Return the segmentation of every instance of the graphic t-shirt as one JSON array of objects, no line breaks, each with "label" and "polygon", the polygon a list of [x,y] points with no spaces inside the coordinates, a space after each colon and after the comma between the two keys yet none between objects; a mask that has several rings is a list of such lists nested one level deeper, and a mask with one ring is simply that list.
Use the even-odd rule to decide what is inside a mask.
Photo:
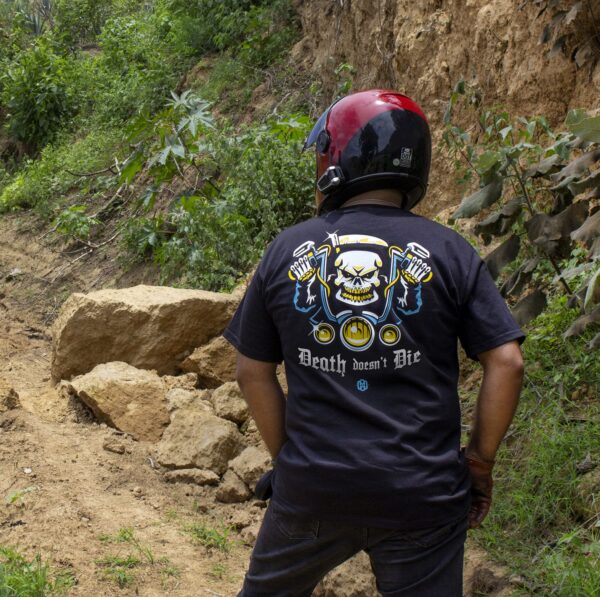
[{"label": "graphic t-shirt", "polygon": [[469,475],[460,447],[460,410],[457,389],[458,373],[457,338],[470,357],[523,336],[478,254],[459,234],[427,219],[393,207],[359,205],[334,211],[284,230],[268,248],[224,336],[246,357],[267,362],[284,362],[289,388],[286,407],[287,440],[278,456],[275,470],[273,500],[290,511],[345,523],[412,530],[448,523],[465,515],[469,502]]}]

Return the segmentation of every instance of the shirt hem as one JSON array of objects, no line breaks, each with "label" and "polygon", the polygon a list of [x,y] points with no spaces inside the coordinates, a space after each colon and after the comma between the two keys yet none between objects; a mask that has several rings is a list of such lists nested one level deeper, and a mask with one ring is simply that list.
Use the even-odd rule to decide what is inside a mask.
[{"label": "shirt hem", "polygon": [[485,341],[479,343],[472,348],[466,351],[469,357],[474,360],[478,360],[477,355],[488,350],[495,348],[513,340],[518,340],[520,345],[525,340],[526,334],[521,330],[512,330],[510,331]]}]

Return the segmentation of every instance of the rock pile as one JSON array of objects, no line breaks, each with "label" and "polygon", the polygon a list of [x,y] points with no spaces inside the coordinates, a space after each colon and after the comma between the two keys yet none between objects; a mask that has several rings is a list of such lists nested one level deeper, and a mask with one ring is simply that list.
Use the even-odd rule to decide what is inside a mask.
[{"label": "rock pile", "polygon": [[[155,461],[166,470],[165,481],[216,487],[214,497],[221,502],[234,503],[250,500],[259,477],[270,468],[271,462],[235,380],[235,351],[220,335],[231,315],[237,300],[229,295],[158,287],[139,286],[121,290],[104,290],[86,295],[76,294],[67,300],[54,327],[53,376],[62,378],[61,389],[65,396],[82,402],[93,412],[96,419],[141,441],[154,442]],[[119,447],[111,445],[105,449],[117,452]]]}]

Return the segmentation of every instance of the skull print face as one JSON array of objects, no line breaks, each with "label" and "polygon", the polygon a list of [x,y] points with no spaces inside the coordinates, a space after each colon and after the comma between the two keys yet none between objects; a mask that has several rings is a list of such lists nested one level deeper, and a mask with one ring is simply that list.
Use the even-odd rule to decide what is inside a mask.
[{"label": "skull print face", "polygon": [[376,253],[368,251],[352,250],[341,254],[336,260],[337,276],[334,282],[336,286],[340,287],[335,297],[341,301],[353,305],[366,305],[379,299],[378,294],[375,289],[380,286],[379,271],[382,266],[382,261]]}]

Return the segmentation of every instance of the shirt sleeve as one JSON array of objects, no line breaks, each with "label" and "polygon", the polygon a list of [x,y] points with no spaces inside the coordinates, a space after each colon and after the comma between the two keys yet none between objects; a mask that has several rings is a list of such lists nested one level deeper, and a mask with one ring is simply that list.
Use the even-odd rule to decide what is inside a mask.
[{"label": "shirt sleeve", "polygon": [[507,305],[496,286],[486,266],[477,253],[473,250],[470,268],[466,279],[460,313],[459,334],[460,341],[467,355],[472,359],[476,360],[479,353],[489,350],[516,339],[520,344],[525,340],[525,335],[514,319]]},{"label": "shirt sleeve", "polygon": [[262,278],[259,267],[252,280],[238,308],[223,335],[240,353],[252,359],[268,362],[280,363],[283,359],[280,337],[266,304]]}]

